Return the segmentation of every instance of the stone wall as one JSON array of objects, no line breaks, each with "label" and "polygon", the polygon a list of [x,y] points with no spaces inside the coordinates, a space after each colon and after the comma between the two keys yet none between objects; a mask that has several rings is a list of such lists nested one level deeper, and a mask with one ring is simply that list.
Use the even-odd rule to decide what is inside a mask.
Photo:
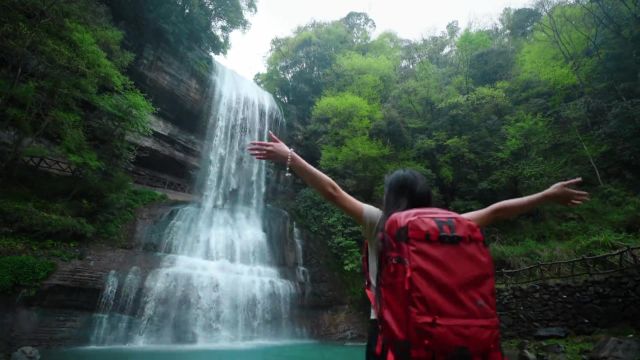
[{"label": "stone wall", "polygon": [[498,287],[497,293],[498,311],[501,318],[503,338],[524,337],[532,337],[539,328],[561,327],[576,335],[590,334],[597,330],[619,325],[640,326],[640,269],[637,269],[604,277],[560,282],[551,282],[521,286]]}]

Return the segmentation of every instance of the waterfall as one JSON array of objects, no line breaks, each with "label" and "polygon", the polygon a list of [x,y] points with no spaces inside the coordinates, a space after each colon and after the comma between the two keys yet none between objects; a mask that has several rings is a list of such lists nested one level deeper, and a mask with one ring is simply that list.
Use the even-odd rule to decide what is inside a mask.
[{"label": "waterfall", "polygon": [[[117,277],[105,290],[94,330],[93,343],[97,345],[114,344],[132,344],[215,343],[292,337],[293,331],[290,316],[290,308],[298,287],[296,279],[287,279],[275,264],[263,226],[265,179],[265,163],[251,158],[245,150],[251,139],[266,139],[269,128],[282,117],[272,97],[256,85],[216,63],[213,79],[212,108],[199,181],[201,198],[199,202],[180,208],[163,233],[158,248],[162,261],[160,266],[149,273],[143,283],[140,277],[140,270],[127,276],[117,294],[111,294],[118,285]],[[118,315],[104,320],[105,314],[116,310]],[[140,299],[136,300],[139,287]]]},{"label": "waterfall", "polygon": [[97,343],[101,343],[105,337],[109,327],[109,315],[113,307],[118,286],[118,278],[116,273],[113,269],[106,277],[104,289],[99,301],[98,308],[98,313],[94,315],[94,327],[91,342],[95,344]]},{"label": "waterfall", "polygon": [[301,285],[299,290],[303,297],[303,301],[307,301],[307,296],[311,293],[311,285],[310,278],[308,270],[304,265],[303,256],[303,242],[301,234],[297,224],[294,223],[293,232],[293,237],[295,242],[296,258],[296,282]]}]

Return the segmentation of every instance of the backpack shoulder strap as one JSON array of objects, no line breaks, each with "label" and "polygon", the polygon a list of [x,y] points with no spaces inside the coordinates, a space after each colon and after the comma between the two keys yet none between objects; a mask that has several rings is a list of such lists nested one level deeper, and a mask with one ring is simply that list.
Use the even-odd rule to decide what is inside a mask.
[{"label": "backpack shoulder strap", "polygon": [[365,291],[368,298],[371,304],[372,308],[376,309],[375,302],[375,296],[373,292],[369,269],[368,242],[365,238],[363,245],[362,258],[363,271],[363,275],[365,278]]}]

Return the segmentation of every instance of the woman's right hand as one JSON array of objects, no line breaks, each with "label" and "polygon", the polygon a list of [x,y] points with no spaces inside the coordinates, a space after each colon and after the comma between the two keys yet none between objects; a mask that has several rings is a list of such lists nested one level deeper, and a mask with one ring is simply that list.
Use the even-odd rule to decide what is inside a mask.
[{"label": "woman's right hand", "polygon": [[290,148],[279,139],[276,135],[269,131],[269,136],[271,141],[267,142],[261,141],[252,141],[248,149],[250,155],[260,160],[270,160],[270,161],[286,163],[289,156]]},{"label": "woman's right hand", "polygon": [[309,164],[296,154],[284,143],[269,130],[269,135],[270,141],[266,142],[262,141],[252,141],[248,148],[249,153],[255,158],[261,160],[267,160],[275,162],[287,163],[290,156],[291,156],[289,165],[295,174],[322,196],[325,200],[334,205],[361,224],[363,224],[363,210],[364,204],[354,198],[343,190],[328,176]]}]

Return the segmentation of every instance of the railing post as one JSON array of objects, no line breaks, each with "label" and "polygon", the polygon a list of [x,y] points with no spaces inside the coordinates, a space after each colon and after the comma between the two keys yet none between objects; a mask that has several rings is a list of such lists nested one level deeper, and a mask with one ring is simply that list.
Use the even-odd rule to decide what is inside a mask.
[{"label": "railing post", "polygon": [[619,257],[618,261],[618,265],[619,269],[622,269],[623,267],[624,255],[625,255],[627,250],[621,252],[618,257]]},{"label": "railing post", "polygon": [[582,258],[587,269],[587,274],[590,275],[591,275],[591,267],[587,258],[585,257],[587,256],[583,256]]}]

